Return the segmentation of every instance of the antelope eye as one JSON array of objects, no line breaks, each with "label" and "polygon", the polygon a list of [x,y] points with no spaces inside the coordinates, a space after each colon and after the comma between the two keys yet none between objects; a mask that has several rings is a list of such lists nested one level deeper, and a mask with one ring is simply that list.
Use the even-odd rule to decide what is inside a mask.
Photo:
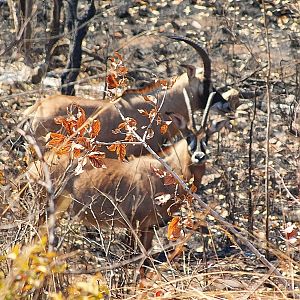
[{"label": "antelope eye", "polygon": [[191,139],[192,140],[190,135],[189,134],[186,138],[187,143],[190,144],[191,143]]}]

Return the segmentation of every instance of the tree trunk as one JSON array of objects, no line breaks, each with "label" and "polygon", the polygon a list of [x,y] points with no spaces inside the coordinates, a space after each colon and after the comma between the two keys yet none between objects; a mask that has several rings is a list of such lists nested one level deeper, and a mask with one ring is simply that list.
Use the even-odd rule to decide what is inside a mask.
[{"label": "tree trunk", "polygon": [[[29,20],[32,18],[33,8],[33,0],[20,0],[20,8],[22,12],[22,25],[25,25],[24,31],[23,34],[23,45],[26,57],[30,52],[31,48],[32,26],[32,20]],[[26,26],[25,24],[27,22]]]},{"label": "tree trunk", "polygon": [[66,1],[66,5],[67,17],[66,22],[68,31],[71,33],[71,39],[69,49],[68,61],[66,71],[62,74],[61,78],[62,84],[61,93],[67,95],[75,95],[75,90],[74,85],[80,70],[81,63],[82,57],[82,42],[87,32],[88,28],[88,22],[95,14],[95,9],[94,0],[90,0],[90,5],[84,15],[80,18],[77,17],[77,12],[78,0],[70,0]]}]

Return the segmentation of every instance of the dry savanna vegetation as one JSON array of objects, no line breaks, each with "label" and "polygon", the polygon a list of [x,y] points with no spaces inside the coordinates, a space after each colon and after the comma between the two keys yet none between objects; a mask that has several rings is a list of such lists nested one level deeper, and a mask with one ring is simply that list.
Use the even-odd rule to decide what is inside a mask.
[{"label": "dry savanna vegetation", "polygon": [[0,0],[1,43],[0,50],[0,214],[0,299],[254,299],[300,299],[300,174],[299,151],[300,117],[300,5],[298,0],[159,0],[100,1],[96,0]]}]

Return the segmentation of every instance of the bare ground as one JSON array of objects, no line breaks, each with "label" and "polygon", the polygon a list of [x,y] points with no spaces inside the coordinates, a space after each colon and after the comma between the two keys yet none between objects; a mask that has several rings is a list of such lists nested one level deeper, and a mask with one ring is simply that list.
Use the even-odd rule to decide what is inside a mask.
[{"label": "bare ground", "polygon": [[[128,250],[128,242],[115,237],[114,233],[103,235],[92,233],[88,236],[84,229],[66,219],[59,232],[61,252],[66,254],[66,260],[69,264],[69,270],[82,275],[65,275],[58,284],[62,287],[74,279],[89,280],[89,275],[82,274],[104,269],[107,264],[113,266],[113,270],[102,271],[112,298],[130,299],[144,299],[162,295],[167,299],[286,299],[299,297],[299,234],[297,230],[294,240],[287,239],[285,229],[292,225],[298,229],[300,220],[300,210],[296,171],[299,158],[299,131],[300,59],[300,9],[298,1],[268,1],[266,5],[266,21],[261,1],[125,1],[97,2],[98,13],[90,24],[90,29],[84,46],[87,50],[83,58],[82,70],[76,94],[94,98],[102,98],[101,87],[105,77],[105,65],[103,61],[116,50],[121,53],[129,69],[131,84],[138,87],[156,78],[166,78],[185,71],[179,64],[200,64],[192,48],[165,38],[163,33],[173,33],[190,37],[201,42],[211,56],[215,85],[222,91],[234,88],[241,92],[241,104],[236,113],[236,124],[231,132],[223,133],[210,144],[210,157],[206,174],[200,193],[202,198],[247,236],[249,198],[254,202],[254,245],[265,255],[266,246],[265,227],[266,209],[265,196],[265,170],[267,109],[266,76],[270,69],[270,95],[271,103],[269,175],[270,218],[269,218],[271,261],[291,286],[287,287],[270,273],[249,250],[208,216],[209,235],[205,237],[195,231],[184,252],[175,262],[161,266],[154,277],[137,286],[131,281],[135,272],[135,264],[120,266]],[[20,199],[19,194],[25,163],[21,153],[10,148],[18,136],[16,129],[22,118],[22,111],[42,96],[57,92],[56,84],[66,61],[64,41],[58,49],[51,71],[41,84],[35,85],[30,82],[30,70],[26,73],[26,65],[32,69],[42,61],[45,31],[44,24],[39,20],[29,57],[25,64],[18,44],[0,58],[0,100],[1,114],[0,133],[2,142],[0,152],[0,167],[3,173],[1,192],[1,229],[0,248],[4,254],[17,242],[25,244],[32,239],[37,219],[37,212],[42,208],[35,202],[36,196]],[[2,5],[0,15],[0,21],[3,25],[1,50],[11,42],[15,36],[12,19],[7,6]],[[40,194],[37,187],[34,195]],[[156,249],[161,249],[156,241]],[[159,236],[165,235],[162,229]]]}]

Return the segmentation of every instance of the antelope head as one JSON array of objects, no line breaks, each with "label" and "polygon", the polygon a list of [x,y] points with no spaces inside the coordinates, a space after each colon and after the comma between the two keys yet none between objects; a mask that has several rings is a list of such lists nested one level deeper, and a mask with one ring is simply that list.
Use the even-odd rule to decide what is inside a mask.
[{"label": "antelope head", "polygon": [[[174,145],[175,151],[176,152],[183,157],[185,157],[184,161],[186,162],[183,168],[188,169],[188,173],[193,174],[195,181],[195,185],[197,186],[200,184],[205,171],[205,162],[207,158],[206,151],[209,138],[215,133],[220,131],[224,127],[230,128],[230,123],[228,119],[224,119],[220,121],[216,122],[212,122],[208,125],[208,120],[209,108],[215,96],[215,91],[209,95],[209,97],[202,118],[201,126],[198,130],[196,124],[194,117],[192,113],[189,114],[189,120],[186,120],[181,114],[177,113],[168,113],[172,120],[174,124],[183,134],[185,138]],[[182,90],[187,102],[189,97],[188,96],[187,91],[184,89]],[[182,149],[187,146],[187,152],[184,153]],[[172,159],[169,159],[170,163],[172,163]],[[186,145],[182,145],[183,142]],[[178,151],[176,147],[180,149]],[[185,176],[187,178],[189,177]]]},{"label": "antelope head", "polygon": [[198,100],[198,107],[203,110],[206,106],[209,96],[212,92],[216,92],[211,102],[211,108],[217,111],[222,113],[226,113],[232,111],[232,109],[229,102],[225,100],[221,94],[213,88],[211,77],[211,61],[207,53],[201,46],[199,43],[186,37],[176,36],[170,36],[172,35],[166,37],[179,41],[182,41],[193,47],[197,52],[201,58],[203,62],[203,75],[198,74],[198,69],[193,65],[182,65],[187,69],[187,73],[189,84],[185,87],[191,102]]}]

